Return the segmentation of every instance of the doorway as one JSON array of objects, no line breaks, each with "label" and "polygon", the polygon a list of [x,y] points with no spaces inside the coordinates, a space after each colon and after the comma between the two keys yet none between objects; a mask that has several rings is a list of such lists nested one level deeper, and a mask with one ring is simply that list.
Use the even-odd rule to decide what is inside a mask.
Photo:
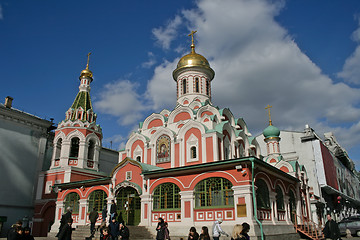
[{"label": "doorway", "polygon": [[119,189],[116,195],[118,221],[124,221],[126,225],[137,225],[140,223],[141,217],[141,202],[140,197],[137,191],[132,187],[125,187],[120,189]]}]

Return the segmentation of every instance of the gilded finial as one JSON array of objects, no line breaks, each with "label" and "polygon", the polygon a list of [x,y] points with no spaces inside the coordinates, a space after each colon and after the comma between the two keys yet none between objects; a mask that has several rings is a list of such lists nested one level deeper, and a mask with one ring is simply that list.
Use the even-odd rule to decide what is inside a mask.
[{"label": "gilded finial", "polygon": [[270,109],[271,108],[273,107],[268,104],[267,107],[264,108],[268,110],[269,118],[269,124],[271,127],[272,123]]},{"label": "gilded finial", "polygon": [[187,36],[191,36],[192,40],[191,48],[191,52],[194,53],[195,51],[194,36],[194,34],[198,31],[191,31],[191,33]]},{"label": "gilded finial", "polygon": [[91,53],[90,51],[87,55],[87,57],[88,55],[86,68],[88,71],[89,67],[89,61]]}]

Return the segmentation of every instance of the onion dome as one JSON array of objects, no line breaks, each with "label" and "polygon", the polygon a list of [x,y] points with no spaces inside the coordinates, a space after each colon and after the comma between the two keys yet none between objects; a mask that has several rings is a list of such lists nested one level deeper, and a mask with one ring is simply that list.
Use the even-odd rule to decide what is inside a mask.
[{"label": "onion dome", "polygon": [[86,69],[82,70],[79,78],[81,81],[81,78],[87,77],[92,79],[93,78],[93,74],[92,71],[89,70],[89,58],[91,54],[92,53],[88,53],[88,58],[87,62]]},{"label": "onion dome", "polygon": [[267,138],[274,137],[278,138],[280,134],[280,130],[276,127],[272,125],[269,125],[263,132],[264,137]]},{"label": "onion dome", "polygon": [[191,35],[192,37],[191,52],[180,59],[177,65],[177,67],[173,72],[173,77],[176,82],[178,74],[183,71],[180,70],[182,70],[195,67],[199,67],[204,69],[208,71],[210,75],[210,80],[212,80],[215,74],[214,70],[211,68],[209,63],[207,59],[203,56],[195,52],[195,47],[193,35],[196,31],[192,31],[192,33],[188,35],[190,36]]}]

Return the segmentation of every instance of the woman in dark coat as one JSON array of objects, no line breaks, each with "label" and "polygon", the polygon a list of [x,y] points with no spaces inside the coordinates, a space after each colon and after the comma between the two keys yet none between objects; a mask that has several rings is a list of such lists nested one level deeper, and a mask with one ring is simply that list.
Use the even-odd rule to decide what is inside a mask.
[{"label": "woman in dark coat", "polygon": [[199,238],[199,234],[197,232],[195,227],[191,227],[189,231],[188,240],[198,240]]},{"label": "woman in dark coat", "polygon": [[164,220],[162,218],[158,218],[158,224],[156,228],[157,233],[156,238],[156,240],[164,240],[165,238],[164,226],[165,226]]},{"label": "woman in dark coat", "polygon": [[62,227],[58,236],[58,240],[71,240],[72,232],[72,227],[73,219],[71,218],[67,220],[67,224],[66,225]]},{"label": "woman in dark coat", "polygon": [[198,239],[203,240],[210,240],[210,236],[208,232],[208,228],[205,226],[203,226],[201,231],[200,238]]}]

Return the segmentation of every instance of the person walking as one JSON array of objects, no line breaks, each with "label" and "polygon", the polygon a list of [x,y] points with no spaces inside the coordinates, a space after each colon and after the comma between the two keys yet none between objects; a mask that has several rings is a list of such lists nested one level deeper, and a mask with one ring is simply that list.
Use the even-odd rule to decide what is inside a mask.
[{"label": "person walking", "polygon": [[59,230],[57,235],[56,236],[57,238],[60,233],[62,228],[67,224],[69,219],[72,219],[72,209],[71,207],[67,207],[67,210],[65,214],[63,214],[61,219],[60,222]]},{"label": "person walking", "polygon": [[112,200],[112,203],[110,209],[110,220],[111,220],[116,217],[116,208],[117,208],[116,204],[114,200]]},{"label": "person walking", "polygon": [[66,224],[64,225],[60,231],[59,235],[58,236],[58,240],[71,240],[72,238],[72,227],[73,219],[71,218],[69,219],[68,219]]},{"label": "person walking", "polygon": [[129,240],[130,233],[128,228],[125,226],[124,222],[120,222],[119,227],[120,231],[119,229],[119,239],[124,240]]},{"label": "person walking", "polygon": [[30,231],[32,230],[28,227],[25,227],[24,230],[22,239],[25,240],[34,240],[34,238],[31,234]]},{"label": "person walking", "polygon": [[90,225],[90,229],[91,237],[94,237],[95,231],[95,226],[98,216],[99,216],[97,210],[96,212],[95,206],[92,211],[91,211],[89,215]]},{"label": "person walking", "polygon": [[323,235],[324,233],[325,238],[330,238],[328,239],[336,240],[340,238],[340,232],[337,222],[332,219],[330,214],[327,214],[327,221],[323,230]]},{"label": "person walking", "polygon": [[108,232],[110,232],[108,227],[103,227],[105,228],[101,229],[102,231],[102,235],[100,236],[100,240],[113,240],[113,239],[110,233]]},{"label": "person walking", "polygon": [[156,240],[164,240],[165,238],[165,234],[164,229],[165,223],[163,219],[162,218],[158,218],[158,223],[156,229],[157,233],[156,238]]},{"label": "person walking", "polygon": [[242,231],[243,229],[242,225],[238,224],[236,224],[233,229],[231,236],[231,240],[246,240],[244,235],[242,235]]},{"label": "person walking", "polygon": [[203,226],[201,230],[201,233],[199,239],[202,240],[210,240],[210,236],[208,230],[209,229],[205,226]]},{"label": "person walking", "polygon": [[170,235],[169,237],[170,233],[168,227],[168,223],[166,222],[164,222],[164,228],[163,226],[164,230],[164,239],[166,240],[170,240]]},{"label": "person walking", "polygon": [[118,240],[119,230],[119,223],[117,222],[115,217],[113,218],[112,218],[110,223],[108,227],[109,227],[109,230],[111,235],[113,239],[114,240]]},{"label": "person walking", "polygon": [[195,227],[191,227],[189,231],[188,240],[198,240],[199,238],[199,234],[197,232]]},{"label": "person walking", "polygon": [[19,220],[14,224],[12,225],[8,232],[7,236],[7,240],[17,239],[18,235],[17,231],[18,227],[22,227],[22,222],[23,221]]},{"label": "person walking", "polygon": [[212,230],[213,230],[213,239],[215,240],[219,240],[219,239],[221,235],[222,234],[227,236],[228,238],[229,236],[229,234],[228,234],[222,230],[222,229],[220,225],[221,223],[222,225],[223,220],[224,219],[220,218],[214,222]]},{"label": "person walking", "polygon": [[244,222],[242,225],[242,229],[241,233],[245,238],[246,240],[250,240],[250,235],[249,237],[248,233],[250,229],[250,225],[248,223]]}]

